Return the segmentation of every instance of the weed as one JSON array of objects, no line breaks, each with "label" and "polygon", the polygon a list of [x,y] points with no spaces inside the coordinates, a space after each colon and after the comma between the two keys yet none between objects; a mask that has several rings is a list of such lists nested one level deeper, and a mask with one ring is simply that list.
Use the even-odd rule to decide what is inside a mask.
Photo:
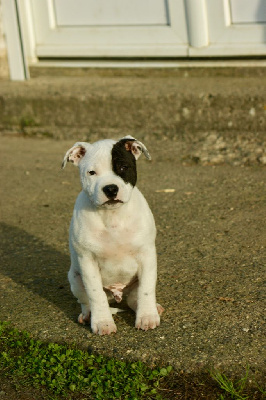
[{"label": "weed", "polygon": [[94,399],[128,399],[132,400],[145,398],[160,399],[159,390],[161,382],[171,371],[171,367],[151,369],[141,362],[126,362],[108,358],[98,355],[92,355],[84,351],[64,345],[53,343],[46,343],[34,339],[26,332],[20,332],[16,329],[11,328],[9,324],[0,322],[0,369],[7,376],[19,377],[20,382],[38,387],[44,387],[50,390],[53,394],[62,396],[72,392],[79,392],[90,396]]},{"label": "weed", "polygon": [[60,399],[64,398],[73,399],[114,400],[165,399],[217,399],[248,400],[262,399],[265,394],[265,390],[257,386],[255,391],[248,384],[248,377],[249,369],[247,369],[245,376],[237,381],[233,381],[219,371],[203,372],[198,375],[171,372],[171,367],[151,369],[141,362],[128,362],[112,359],[98,355],[92,355],[75,347],[54,343],[47,343],[34,339],[26,332],[21,332],[13,328],[8,323],[0,322],[0,370],[2,375],[23,387],[47,388],[47,399]]},{"label": "weed", "polygon": [[[248,376],[249,370],[249,368],[247,368],[245,376],[236,382],[235,383],[225,375],[217,371],[215,371],[211,372],[211,375],[214,380],[219,384],[220,388],[230,395],[230,398],[234,400],[247,400],[248,396],[244,394],[244,391],[247,385]],[[224,400],[224,395],[220,395],[220,400]]]},{"label": "weed", "polygon": [[25,129],[27,127],[37,126],[36,122],[33,117],[22,117],[20,120],[20,126],[23,133]]}]

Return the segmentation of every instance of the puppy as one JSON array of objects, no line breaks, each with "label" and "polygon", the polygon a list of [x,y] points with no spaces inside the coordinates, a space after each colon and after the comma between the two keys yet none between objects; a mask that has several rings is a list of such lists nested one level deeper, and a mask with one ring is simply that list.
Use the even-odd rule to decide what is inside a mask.
[{"label": "puppy", "polygon": [[70,229],[70,239],[71,265],[68,276],[72,292],[81,305],[81,313],[78,318],[78,322],[82,324],[88,322],[90,317],[92,333],[103,335],[110,334],[117,331],[112,315],[112,310],[109,306],[109,302],[113,300],[119,303],[124,295],[130,308],[136,312],[135,328],[146,330],[156,328],[160,323],[160,315],[164,309],[156,301],[157,262],[155,244],[156,230],[153,215],[144,197],[136,186],[137,176],[136,161],[142,153],[150,160],[151,158],[147,149],[142,143],[129,135],[117,141],[106,139],[91,144],[84,142],[77,142],[65,155],[62,165],[63,169],[68,161],[79,167],[82,189],[75,203]]}]

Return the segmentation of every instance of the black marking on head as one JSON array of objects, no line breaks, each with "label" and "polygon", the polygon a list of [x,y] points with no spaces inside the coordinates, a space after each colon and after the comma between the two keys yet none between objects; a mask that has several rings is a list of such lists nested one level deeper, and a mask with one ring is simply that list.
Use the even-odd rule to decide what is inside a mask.
[{"label": "black marking on head", "polygon": [[135,140],[127,139],[122,139],[113,146],[112,151],[112,166],[114,173],[122,178],[126,183],[130,183],[133,187],[136,185],[137,179],[136,159],[129,149],[131,149],[130,142],[132,143]]}]

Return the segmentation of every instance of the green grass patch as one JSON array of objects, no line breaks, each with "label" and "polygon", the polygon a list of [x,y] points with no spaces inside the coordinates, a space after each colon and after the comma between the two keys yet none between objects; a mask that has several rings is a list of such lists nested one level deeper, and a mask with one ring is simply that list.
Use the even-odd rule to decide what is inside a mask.
[{"label": "green grass patch", "polygon": [[[241,379],[234,379],[218,371],[204,371],[194,374],[173,372],[171,366],[165,367],[150,368],[142,362],[128,362],[109,358],[99,355],[90,354],[75,347],[63,344],[49,343],[33,339],[29,333],[19,331],[6,322],[0,322],[0,373],[20,389],[27,388],[35,388],[43,394],[42,398],[53,399],[77,399],[110,400],[164,399],[171,400],[175,399],[186,400],[190,399],[197,400],[201,399],[210,400],[259,400],[265,398],[265,390],[255,383],[250,387],[249,368]],[[34,392],[32,398],[36,398]],[[9,397],[13,399],[18,397]]]},{"label": "green grass patch", "polygon": [[11,327],[8,323],[0,322],[0,370],[6,376],[19,379],[21,384],[34,386],[38,388],[43,387],[59,398],[63,396],[69,396],[69,393],[81,393],[92,399],[128,399],[132,400],[145,398],[160,399],[159,389],[162,382],[171,371],[171,367],[151,369],[141,362],[126,362],[108,358],[98,355],[92,355],[87,352],[61,344],[47,343],[33,339],[28,332],[21,332]]},{"label": "green grass patch", "polygon": [[33,117],[27,116],[25,116],[20,119],[20,125],[22,132],[27,127],[37,126],[37,124]]},{"label": "green grass patch", "polygon": [[[214,381],[216,381],[218,385],[223,392],[223,394],[220,394],[219,400],[231,399],[234,400],[248,400],[252,398],[248,393],[249,389],[248,385],[249,367],[248,367],[245,374],[242,378],[237,380],[233,380],[224,374],[218,371],[212,371],[210,374]],[[257,389],[256,392],[257,396],[253,398],[265,398],[266,393],[258,384],[256,385]]]},{"label": "green grass patch", "polygon": [[[245,389],[247,385],[248,375],[248,370],[250,369],[247,369],[245,376],[239,380],[235,382],[234,382],[225,375],[217,371],[212,372],[211,375],[213,379],[217,382],[220,387],[226,394],[230,395],[230,398],[234,400],[246,400],[249,398],[248,397],[245,393]],[[221,395],[221,400],[225,398]]]}]

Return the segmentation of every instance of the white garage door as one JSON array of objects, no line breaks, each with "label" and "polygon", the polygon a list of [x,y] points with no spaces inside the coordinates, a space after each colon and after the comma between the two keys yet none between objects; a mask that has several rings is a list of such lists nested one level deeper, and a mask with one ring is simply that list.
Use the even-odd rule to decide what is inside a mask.
[{"label": "white garage door", "polygon": [[4,19],[6,19],[6,35],[11,76],[20,79],[27,75],[27,66],[45,58],[56,59],[94,58],[139,57],[190,57],[257,56],[266,55],[266,0],[2,0],[4,8]]}]

